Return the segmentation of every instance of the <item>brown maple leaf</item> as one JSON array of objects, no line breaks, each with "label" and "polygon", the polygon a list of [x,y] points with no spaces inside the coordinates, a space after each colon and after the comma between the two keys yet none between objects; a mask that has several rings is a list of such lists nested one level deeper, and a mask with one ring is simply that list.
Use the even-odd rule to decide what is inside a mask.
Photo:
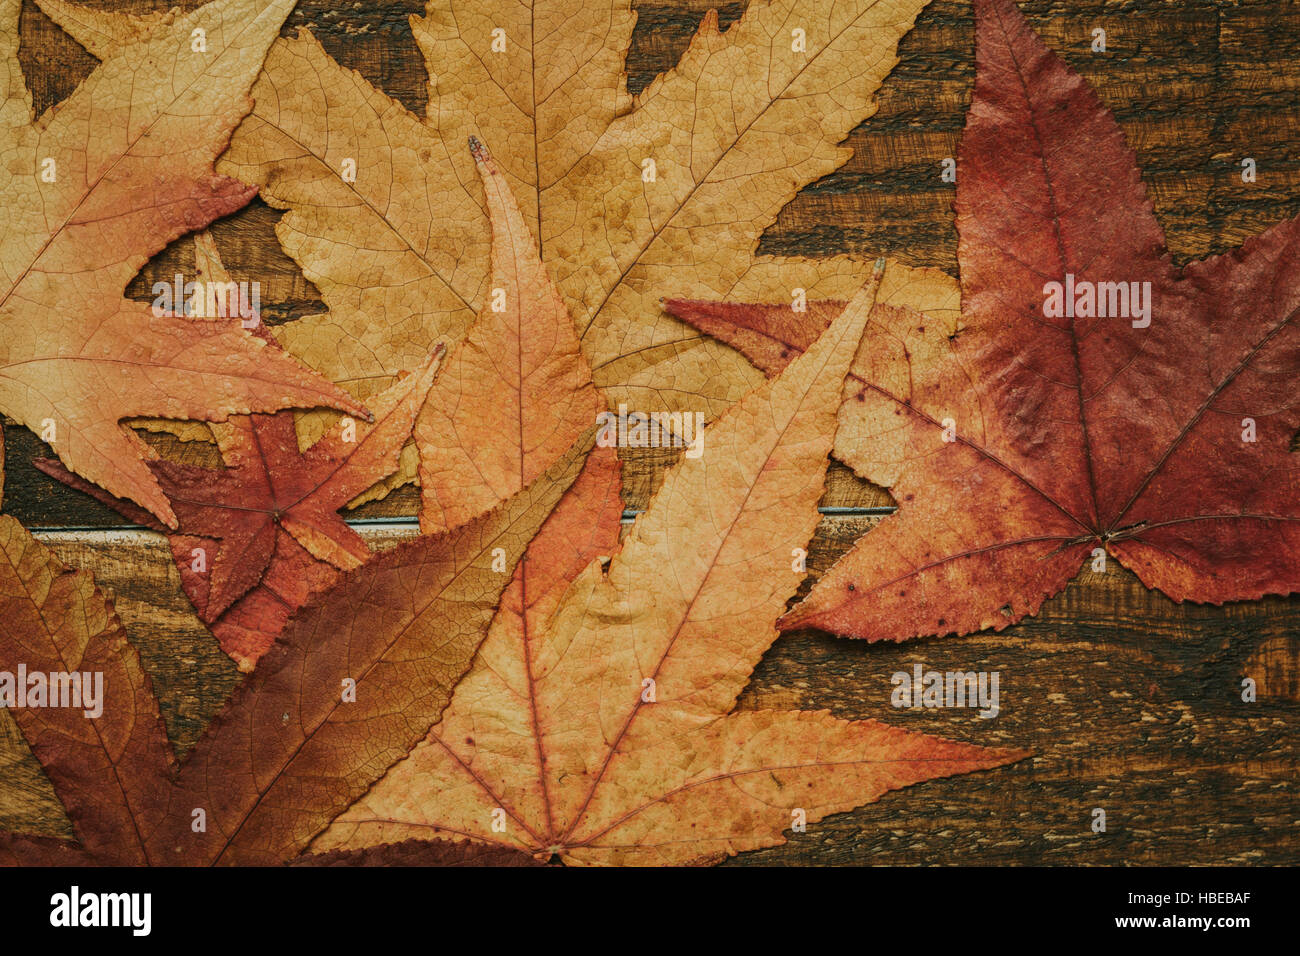
[{"label": "brown maple leaf", "polygon": [[810,821],[873,801],[886,791],[923,780],[1007,764],[1024,754],[940,740],[871,721],[839,721],[826,712],[731,712],[755,664],[776,636],[773,624],[801,578],[797,557],[814,530],[843,381],[877,291],[872,281],[809,351],[706,428],[703,455],[677,464],[620,546],[618,462],[611,448],[601,448],[528,549],[468,677],[460,684],[445,716],[428,737],[316,840],[314,850],[354,849],[428,835],[462,838],[580,864],[712,862],[743,850],[777,844],[801,813]]},{"label": "brown maple leaf", "polygon": [[[957,212],[963,312],[957,328],[908,311],[884,312],[854,370],[863,387],[843,406],[835,453],[865,477],[891,487],[900,509],[862,539],[781,622],[784,629],[806,626],[877,640],[1005,627],[1034,612],[1073,577],[1091,554],[1095,571],[1109,554],[1172,599],[1220,603],[1300,590],[1300,467],[1290,445],[1300,423],[1294,383],[1300,368],[1300,219],[1287,220],[1229,253],[1175,269],[1121,130],[1087,84],[1041,43],[1010,0],[977,0],[977,82],[959,155]],[[801,317],[780,306],[674,302],[673,313],[735,345],[773,374],[832,320],[840,304],[819,302]]]},{"label": "brown maple leaf", "polygon": [[[422,367],[372,400],[373,424],[345,418],[306,451],[300,451],[292,414],[237,416],[211,427],[226,466],[222,471],[155,460],[149,464],[180,521],[180,532],[167,536],[186,593],[223,648],[244,671],[251,670],[282,629],[289,616],[314,592],[334,582],[337,570],[353,569],[371,555],[368,546],[336,513],[348,500],[397,468],[399,454],[438,370],[443,349],[438,346]],[[35,459],[36,468],[118,510],[128,519],[159,531],[166,530],[151,514],[79,478],[53,459]],[[199,273],[218,284],[232,281],[209,232],[194,238]]]},{"label": "brown maple leaf", "polygon": [[19,0],[0,0],[0,75],[6,77],[0,100],[0,146],[7,177],[0,190],[7,220],[0,255],[0,410],[46,436],[67,468],[142,506],[173,527],[176,518],[142,458],[151,457],[147,447],[119,422],[137,416],[221,420],[232,413],[327,405],[364,415],[364,409],[336,387],[239,329],[238,320],[197,322],[124,299],[125,286],[147,260],[168,242],[248,203],[255,191],[213,171],[213,163],[250,105],[247,92],[293,1],[218,0],[118,44],[69,98],[36,120],[18,62]]},{"label": "brown maple leaf", "polygon": [[[30,673],[101,675],[98,716],[70,706],[31,706],[15,700],[5,702],[68,813],[76,841],[0,834],[0,861],[18,864],[151,864],[278,863],[296,859],[313,836],[411,748],[438,718],[481,641],[512,571],[528,541],[578,474],[594,439],[594,429],[532,485],[495,510],[447,534],[424,536],[369,560],[301,610],[254,674],[243,683],[183,764],[176,766],[147,676],[113,611],[87,573],[67,570],[10,516],[0,517],[0,662],[11,669],[22,661]],[[463,851],[430,847],[425,858],[464,859]],[[410,857],[416,851],[408,848],[377,853]]]}]

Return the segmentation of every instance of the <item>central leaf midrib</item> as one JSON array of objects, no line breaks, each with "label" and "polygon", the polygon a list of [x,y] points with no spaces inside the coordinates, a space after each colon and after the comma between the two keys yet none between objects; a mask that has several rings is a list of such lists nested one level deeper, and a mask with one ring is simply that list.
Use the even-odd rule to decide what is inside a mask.
[{"label": "central leaf midrib", "polygon": [[[1051,212],[1051,218],[1060,268],[1059,274],[1064,276],[1069,267],[1062,229],[1061,217],[1044,148],[1044,137],[1038,121],[1034,101],[1010,36],[1002,19],[1001,11],[997,11],[998,24],[1002,31],[1008,55],[1013,63],[1029,114],[1029,126],[1033,133]],[[1100,514],[1097,496],[1097,486],[1092,457],[1091,444],[1083,390],[1083,378],[1079,340],[1075,322],[1071,320],[1069,326],[1071,352],[1075,373],[1075,393],[1083,446],[1082,450],[1092,507],[1092,524],[1089,530],[1099,530]]]}]

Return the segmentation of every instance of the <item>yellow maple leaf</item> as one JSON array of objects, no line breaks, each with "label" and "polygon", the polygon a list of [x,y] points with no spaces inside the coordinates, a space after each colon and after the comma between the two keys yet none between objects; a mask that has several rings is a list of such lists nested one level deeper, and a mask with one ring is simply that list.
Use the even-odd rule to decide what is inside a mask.
[{"label": "yellow maple leaf", "polygon": [[[257,185],[264,200],[285,210],[276,234],[330,307],[328,314],[305,317],[275,331],[287,350],[363,399],[418,362],[438,340],[459,340],[490,296],[489,234],[484,198],[465,144],[471,134],[486,142],[510,184],[576,326],[596,383],[612,401],[643,411],[699,411],[713,418],[762,379],[743,357],[663,312],[664,297],[790,302],[796,288],[809,298],[848,298],[863,284],[871,266],[849,256],[815,259],[756,255],[760,235],[801,188],[841,166],[852,152],[841,141],[876,109],[874,95],[896,61],[896,46],[927,0],[755,0],[725,33],[710,11],[677,65],[634,98],[627,92],[624,63],[636,18],[629,0],[508,0],[433,0],[410,24],[429,71],[429,101],[423,121],[331,58],[309,32],[275,43],[254,93],[257,103],[222,162],[221,171]],[[879,301],[925,310],[937,321],[957,322],[957,284],[942,272],[889,265]],[[39,5],[91,50],[143,21],[42,0]],[[409,454],[400,476],[381,491],[415,477]]]}]

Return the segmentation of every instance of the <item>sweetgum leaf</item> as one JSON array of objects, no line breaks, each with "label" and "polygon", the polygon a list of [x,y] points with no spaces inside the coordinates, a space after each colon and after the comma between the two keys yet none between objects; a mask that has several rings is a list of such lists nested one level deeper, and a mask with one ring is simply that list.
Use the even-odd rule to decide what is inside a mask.
[{"label": "sweetgum leaf", "polygon": [[[300,451],[292,413],[232,417],[228,422],[211,425],[227,467],[217,470],[158,460],[148,463],[179,520],[180,532],[168,536],[185,592],[225,650],[243,670],[251,670],[307,595],[332,583],[338,570],[354,569],[371,555],[368,547],[337,513],[346,502],[398,468],[400,453],[440,366],[443,349],[438,345],[416,372],[398,381],[371,400],[373,421],[340,420],[306,451]],[[115,508],[130,520],[164,531],[149,513],[90,484],[51,459],[37,459],[35,467]],[[196,239],[199,259],[214,282],[230,281],[206,232]]]},{"label": "sweetgum leaf", "polygon": [[0,663],[11,672],[21,663],[43,672],[98,671],[104,674],[103,714],[95,719],[69,707],[14,707],[14,717],[69,814],[76,841],[0,833],[0,862],[26,865],[280,863],[295,859],[314,835],[415,744],[438,718],[469,665],[525,546],[579,472],[594,439],[594,428],[532,485],[495,510],[447,534],[425,536],[371,559],[303,606],[257,670],[238,690],[184,763],[176,769],[149,682],[114,613],[87,573],[67,570],[9,516],[0,518]]},{"label": "sweetgum leaf", "polygon": [[[123,289],[149,257],[177,237],[247,204],[255,190],[213,172],[213,163],[249,107],[248,91],[293,1],[217,0],[118,44],[67,100],[35,120],[17,58],[20,0],[0,0],[0,154],[7,175],[0,191],[6,218],[0,257],[0,410],[42,434],[54,427],[53,449],[69,469],[150,511],[171,527],[176,517],[142,458],[151,457],[146,446],[119,422],[137,416],[222,420],[234,413],[327,405],[364,415],[362,406],[299,363],[244,332],[236,320],[190,321],[123,298]],[[196,28],[206,30],[206,52],[193,51],[191,35]]]},{"label": "sweetgum leaf", "polygon": [[[99,717],[85,717],[85,707],[47,706],[12,706],[9,710],[68,813],[85,852],[104,863],[139,864],[151,861],[142,835],[162,819],[156,803],[156,783],[169,777],[174,769],[172,753],[149,680],[108,599],[96,587],[89,572],[67,570],[10,516],[0,516],[0,664],[15,683],[20,662],[28,673],[103,674]],[[33,852],[65,856],[56,843],[31,837]],[[13,687],[10,691],[26,694],[28,687]],[[23,855],[13,844],[5,852]]]},{"label": "sweetgum leaf", "polygon": [[871,721],[841,721],[824,712],[731,712],[753,668],[776,636],[774,623],[803,576],[792,559],[813,534],[843,381],[878,291],[872,280],[810,349],[706,428],[700,457],[682,458],[620,545],[618,464],[611,448],[601,448],[529,548],[472,669],[430,735],[314,842],[313,850],[354,849],[432,835],[464,838],[578,864],[709,863],[744,850],[781,843],[797,808],[811,821],[873,801],[886,791],[921,781],[1005,764],[1024,754],[940,740]]},{"label": "sweetgum leaf", "polygon": [[[783,629],[810,626],[876,641],[1004,627],[1034,612],[1100,549],[1173,599],[1217,603],[1300,591],[1300,462],[1290,449],[1300,421],[1294,382],[1300,370],[1300,218],[1282,222],[1233,251],[1177,270],[1171,263],[1133,156],[1113,118],[1083,80],[1043,45],[1009,0],[977,0],[977,82],[959,154],[957,217],[963,317],[957,328],[907,310],[881,314],[853,373],[861,385],[843,406],[835,453],[865,477],[890,486],[899,507],[819,580],[807,598],[781,620]],[[812,305],[800,329],[783,306],[682,301],[668,305],[673,313],[739,347],[769,374],[778,370],[839,312],[834,301]],[[1065,284],[1069,275],[1076,288],[1075,306],[1104,283],[1125,283],[1131,299],[1127,315],[1107,295],[1107,314],[1051,315],[1049,282]],[[1131,283],[1150,283],[1150,316],[1134,315]]]},{"label": "sweetgum leaf", "polygon": [[[661,312],[658,299],[668,295],[787,301],[796,287],[813,296],[851,296],[871,273],[870,263],[844,256],[812,259],[755,255],[761,234],[802,187],[834,171],[852,155],[841,141],[876,110],[875,92],[896,61],[896,47],[926,0],[754,0],[724,34],[710,11],[677,66],[632,98],[623,71],[635,21],[631,0],[432,0],[411,25],[431,77],[424,121],[329,57],[310,32],[276,42],[254,92],[257,104],[222,159],[220,170],[259,187],[261,198],[286,212],[276,227],[281,243],[320,292],[330,312],[289,323],[274,333],[288,350],[364,399],[445,339],[450,346],[465,334],[496,288],[489,253],[487,207],[462,144],[475,135],[494,152],[577,330],[596,382],[613,405],[626,400],[634,409],[719,413],[761,379],[740,356]],[[39,5],[93,53],[147,27],[147,21],[50,0]],[[912,269],[891,263],[879,294],[931,310],[946,309],[956,287],[948,276],[938,299],[912,281]],[[375,490],[375,496],[416,477],[416,461],[408,455],[399,478]],[[493,52],[494,30],[504,30],[505,52]],[[648,159],[655,162],[654,182],[643,181]],[[795,50],[794,29],[804,31],[805,49]]]},{"label": "sweetgum leaf", "polygon": [[[500,311],[489,307],[443,371],[439,372],[440,345],[416,372],[370,399],[374,423],[347,422],[354,441],[346,441],[342,422],[301,452],[291,415],[241,417],[213,427],[227,467],[220,471],[157,461],[151,465],[181,519],[181,530],[169,539],[186,592],[225,649],[244,670],[251,670],[297,606],[369,554],[365,545],[336,512],[344,504],[396,469],[413,426],[422,470],[421,530],[431,533],[455,527],[479,515],[531,483],[593,425],[600,404],[574,330],[507,185],[484,147],[475,141],[472,147],[488,198],[493,237],[494,280],[504,302]],[[51,461],[37,461],[37,467],[113,506],[130,519],[154,526],[142,510],[99,491]],[[200,262],[219,282],[230,279],[207,235],[196,241]],[[212,557],[210,566],[194,567],[196,549]]]}]

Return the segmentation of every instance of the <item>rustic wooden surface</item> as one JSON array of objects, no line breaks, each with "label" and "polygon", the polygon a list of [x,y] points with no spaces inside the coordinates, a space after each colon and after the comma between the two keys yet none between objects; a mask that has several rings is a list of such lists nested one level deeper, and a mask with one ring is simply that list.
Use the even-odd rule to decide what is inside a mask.
[{"label": "rustic wooden surface", "polygon": [[[1085,570],[1037,616],[1005,632],[879,646],[808,632],[782,637],[762,660],[739,706],[823,709],[978,743],[1030,748],[1037,756],[1012,767],[914,787],[811,827],[782,847],[744,855],[732,863],[1024,864],[1293,863],[1300,861],[1300,801],[1297,797],[1300,709],[1300,597],[1228,606],[1176,605],[1113,564],[1106,575]],[[1300,8],[1289,2],[1031,0],[1022,7],[1046,41],[1092,82],[1138,152],[1145,182],[1179,263],[1225,250],[1300,210]],[[888,255],[957,272],[951,186],[939,181],[940,160],[955,153],[973,76],[973,31],[969,4],[933,0],[900,46],[900,62],[880,93],[880,111],[850,136],[855,155],[843,169],[802,191],[765,235],[762,250],[775,253]],[[170,733],[184,752],[240,678],[190,609],[160,536],[124,528],[117,514],[44,478],[29,460],[50,452],[27,430],[6,422],[5,510],[33,529],[69,564],[90,569],[109,592],[154,678]],[[420,2],[363,2],[339,11],[323,0],[303,0],[285,28],[310,25],[332,55],[421,114],[426,76],[405,20]],[[227,264],[236,275],[258,275],[269,322],[281,323],[322,308],[318,295],[274,241],[276,212],[259,202],[213,227]],[[917,662],[935,670],[999,670],[1002,713],[984,721],[971,710],[894,710],[889,675]],[[62,811],[7,715],[0,713],[0,827],[65,834]],[[888,494],[835,465],[808,563],[814,578],[890,509]],[[39,110],[66,96],[94,62],[27,2],[22,23],[24,66]],[[709,2],[643,2],[627,66],[636,91],[679,56]],[[355,514],[378,547],[413,533],[414,495],[400,492]],[[629,510],[644,507],[672,454],[628,454],[625,498]],[[131,289],[142,300],[156,277],[191,271],[189,244],[180,241],[152,261]],[[1248,155],[1258,163],[1258,183],[1241,184],[1240,160]],[[1091,30],[1106,28],[1108,53],[1090,53]],[[1108,831],[1097,835],[1089,827],[1096,806],[1106,810]],[[743,12],[744,2],[719,5],[724,27]],[[97,2],[140,10],[169,5],[142,0]],[[1242,678],[1258,682],[1258,702],[1241,701]]]}]

